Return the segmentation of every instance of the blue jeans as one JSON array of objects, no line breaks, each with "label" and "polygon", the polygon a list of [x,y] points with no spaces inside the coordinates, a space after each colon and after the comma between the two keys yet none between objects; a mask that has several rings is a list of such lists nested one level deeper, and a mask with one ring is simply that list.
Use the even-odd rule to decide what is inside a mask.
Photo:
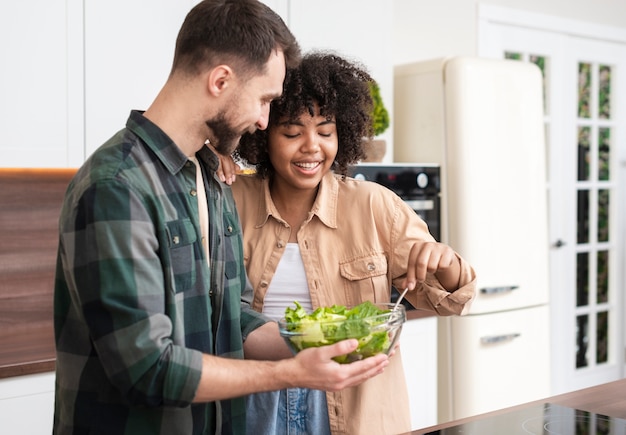
[{"label": "blue jeans", "polygon": [[323,391],[298,388],[292,388],[284,390],[248,395],[246,401],[247,415],[246,419],[247,433],[253,435],[330,435],[326,395]]}]

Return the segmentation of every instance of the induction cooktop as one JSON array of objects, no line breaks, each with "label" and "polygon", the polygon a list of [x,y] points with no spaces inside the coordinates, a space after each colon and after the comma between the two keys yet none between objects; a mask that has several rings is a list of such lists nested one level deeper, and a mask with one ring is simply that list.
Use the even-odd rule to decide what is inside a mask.
[{"label": "induction cooktop", "polygon": [[470,435],[525,435],[529,434],[554,435],[626,435],[626,420],[548,403],[539,405],[521,409],[498,415],[487,417],[445,429],[431,432],[424,435],[453,435],[457,434]]}]

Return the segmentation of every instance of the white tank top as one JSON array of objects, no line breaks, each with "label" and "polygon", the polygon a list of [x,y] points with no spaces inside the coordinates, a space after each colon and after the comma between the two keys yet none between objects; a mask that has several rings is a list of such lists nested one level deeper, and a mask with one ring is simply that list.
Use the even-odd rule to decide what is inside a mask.
[{"label": "white tank top", "polygon": [[312,307],[311,300],[304,267],[298,244],[296,243],[288,243],[279,263],[266,293],[262,312],[266,315],[275,320],[279,320],[284,317],[285,309],[288,306],[295,307],[294,301],[298,301],[307,312],[312,312]]}]

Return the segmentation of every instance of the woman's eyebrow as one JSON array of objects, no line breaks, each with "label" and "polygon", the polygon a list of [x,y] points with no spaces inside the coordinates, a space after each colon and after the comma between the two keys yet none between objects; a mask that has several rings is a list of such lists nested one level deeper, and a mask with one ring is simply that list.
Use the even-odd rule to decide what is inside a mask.
[{"label": "woman's eyebrow", "polygon": [[336,124],[336,121],[331,119],[325,119],[325,120],[317,124],[317,126],[320,126],[330,124]]},{"label": "woman's eyebrow", "polygon": [[288,127],[292,125],[298,126],[302,126],[304,125],[300,120],[296,119],[297,120],[286,120],[278,123],[278,125],[284,127]]},{"label": "woman's eyebrow", "polygon": [[[277,123],[277,125],[282,127],[297,126],[304,126],[304,123],[299,119],[296,119],[292,120],[287,120],[280,122]],[[336,121],[331,119],[326,119],[316,124],[316,126],[321,126],[331,124],[336,124]]]}]

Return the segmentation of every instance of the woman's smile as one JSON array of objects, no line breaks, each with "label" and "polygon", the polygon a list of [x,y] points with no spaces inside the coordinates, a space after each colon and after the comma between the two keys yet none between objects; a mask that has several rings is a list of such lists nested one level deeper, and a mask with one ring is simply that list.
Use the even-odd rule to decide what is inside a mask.
[{"label": "woman's smile", "polygon": [[322,165],[323,161],[315,161],[313,162],[294,162],[293,165],[297,167],[299,169],[304,172],[314,172]]}]

